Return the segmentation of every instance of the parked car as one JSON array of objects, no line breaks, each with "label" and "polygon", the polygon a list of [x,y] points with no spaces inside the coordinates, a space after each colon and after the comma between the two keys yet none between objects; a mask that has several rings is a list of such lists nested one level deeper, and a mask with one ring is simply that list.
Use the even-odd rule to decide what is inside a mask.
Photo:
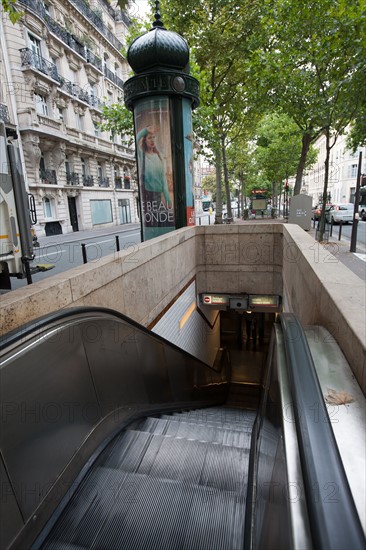
[{"label": "parked car", "polygon": [[326,213],[326,219],[329,223],[333,221],[333,223],[338,223],[341,221],[345,223],[351,222],[352,224],[354,213],[354,204],[349,203],[347,204],[336,204],[332,205],[330,209]]},{"label": "parked car", "polygon": [[360,204],[359,207],[359,216],[362,221],[366,221],[366,204]]},{"label": "parked car", "polygon": [[[319,204],[314,207],[312,211],[312,219],[314,219],[316,221],[320,219],[322,207],[322,204]],[[331,203],[327,203],[325,207],[326,214],[329,209],[330,209],[332,205]]]}]

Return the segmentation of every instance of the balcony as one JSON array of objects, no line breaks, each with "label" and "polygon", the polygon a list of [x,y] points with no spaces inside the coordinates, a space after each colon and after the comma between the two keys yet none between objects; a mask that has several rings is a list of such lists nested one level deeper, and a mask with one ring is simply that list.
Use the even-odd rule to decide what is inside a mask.
[{"label": "balcony", "polygon": [[43,4],[38,0],[21,0],[21,3],[36,12],[45,22],[50,32],[51,32],[87,61],[100,71],[102,71],[102,60],[96,56],[84,46],[82,42],[77,37],[73,35],[58,23],[51,17],[48,14],[45,10]]},{"label": "balcony", "polygon": [[58,73],[57,68],[55,64],[46,60],[42,57],[29,48],[20,48],[21,60],[21,67],[30,67],[39,71],[53,79],[59,82],[61,78]]},{"label": "balcony", "polygon": [[116,85],[120,88],[123,89],[123,80],[121,79],[107,67],[104,67],[104,75]]},{"label": "balcony", "polygon": [[119,53],[125,47],[108,28],[103,22],[99,14],[91,9],[87,3],[83,0],[71,0],[71,3],[75,5],[83,15],[89,19],[89,20],[114,47]]},{"label": "balcony", "polygon": [[98,183],[99,187],[106,188],[110,187],[109,177],[98,177]]},{"label": "balcony", "polygon": [[94,177],[90,175],[83,175],[82,177],[83,185],[89,187],[94,186]]},{"label": "balcony", "polygon": [[74,172],[70,173],[67,172],[66,175],[66,181],[68,185],[77,186],[80,184],[79,178],[79,174]]},{"label": "balcony", "polygon": [[127,189],[131,189],[131,180],[130,176],[125,176],[123,182],[124,180],[124,188]]},{"label": "balcony", "polygon": [[90,94],[86,91],[82,89],[79,85],[68,80],[63,77],[59,76],[59,80],[60,84],[59,88],[66,93],[85,103],[86,103],[92,107],[100,109],[103,103],[98,97],[93,94]]},{"label": "balcony", "polygon": [[42,183],[45,184],[57,185],[57,179],[56,172],[55,170],[41,169],[39,171],[39,176]]},{"label": "balcony", "polygon": [[122,177],[118,176],[116,177],[115,178],[115,187],[116,189],[120,189],[124,188],[122,186]]},{"label": "balcony", "polygon": [[4,122],[5,124],[9,124],[10,122],[10,120],[9,113],[7,105],[0,103],[0,121]]},{"label": "balcony", "polygon": [[95,67],[100,71],[102,71],[102,60],[89,50],[87,50],[86,53],[86,61],[91,64]]}]

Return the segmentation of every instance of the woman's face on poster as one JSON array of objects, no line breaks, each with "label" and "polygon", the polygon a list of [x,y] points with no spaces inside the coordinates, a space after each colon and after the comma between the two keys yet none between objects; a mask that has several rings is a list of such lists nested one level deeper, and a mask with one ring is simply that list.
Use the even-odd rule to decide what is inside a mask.
[{"label": "woman's face on poster", "polygon": [[146,146],[148,150],[153,150],[155,147],[155,134],[151,133],[149,133],[146,137]]}]

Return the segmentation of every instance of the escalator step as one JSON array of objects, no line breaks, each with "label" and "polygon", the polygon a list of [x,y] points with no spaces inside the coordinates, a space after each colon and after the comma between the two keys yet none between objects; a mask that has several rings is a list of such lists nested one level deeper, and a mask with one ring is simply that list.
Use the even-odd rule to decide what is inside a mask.
[{"label": "escalator step", "polygon": [[179,482],[165,481],[145,477],[127,508],[122,501],[116,501],[114,507],[91,547],[100,550],[112,550],[119,548],[124,550],[147,549],[169,550],[176,548],[190,550],[208,549],[227,549],[234,550],[239,549],[243,526],[235,521],[236,517],[244,517],[244,502],[233,495],[204,487],[187,486]]},{"label": "escalator step", "polygon": [[[74,495],[51,534],[51,541],[58,540],[68,544],[90,548],[100,529],[112,512],[115,502],[121,498],[120,494],[123,486],[123,496],[120,507],[125,502],[127,510],[129,500],[134,498],[143,477],[112,469],[99,467],[93,470]],[[46,542],[44,548],[50,548]]]},{"label": "escalator step", "polygon": [[[250,441],[250,431],[255,415],[241,414],[237,416],[235,411],[218,411],[213,408],[204,414],[200,411],[188,416],[189,421],[185,420],[186,414],[161,418],[147,418],[136,428],[121,432],[98,458],[94,465],[78,488],[42,547],[51,550],[82,550],[86,549],[111,550],[118,548],[125,550],[176,550],[235,550],[242,547]],[[234,424],[234,429],[222,429],[220,425],[229,426]],[[210,420],[207,427],[202,424],[205,418]]]},{"label": "escalator step", "polygon": [[[181,415],[179,416],[174,416],[173,419],[177,421],[200,424],[203,424],[209,427],[213,427],[220,428],[227,430],[231,430],[232,429],[245,432],[251,432],[254,421],[241,421],[243,422],[229,421],[225,422],[218,420],[219,421],[200,419],[202,418],[196,418],[189,416]],[[170,418],[164,415],[163,419],[168,419]]]},{"label": "escalator step", "polygon": [[[242,480],[246,478],[248,465],[249,441],[248,437],[248,448],[242,448],[225,446],[218,443],[210,443],[167,436],[144,434],[149,436],[149,440],[142,439],[145,444],[143,450],[140,445],[140,438],[136,437],[134,444],[130,445],[129,450],[126,454],[116,446],[115,449],[116,459],[112,456],[108,456],[106,461],[99,464],[108,468],[116,468],[126,472],[144,474],[163,479],[172,479],[210,486],[229,491],[235,491]],[[122,447],[124,443],[122,438],[120,443]]]},{"label": "escalator step", "polygon": [[142,431],[155,434],[160,434],[193,440],[198,440],[204,442],[213,442],[228,446],[233,446],[242,448],[246,448],[250,444],[251,430],[226,429],[215,425],[209,425],[202,423],[194,423],[172,419],[174,420],[148,418],[138,429]]},{"label": "escalator step", "polygon": [[196,439],[200,441],[219,443],[226,446],[231,446],[243,448],[247,448],[250,443],[251,432],[232,429],[224,429],[220,427],[204,424],[185,422],[172,420],[167,424],[166,435],[169,435],[189,439]]}]

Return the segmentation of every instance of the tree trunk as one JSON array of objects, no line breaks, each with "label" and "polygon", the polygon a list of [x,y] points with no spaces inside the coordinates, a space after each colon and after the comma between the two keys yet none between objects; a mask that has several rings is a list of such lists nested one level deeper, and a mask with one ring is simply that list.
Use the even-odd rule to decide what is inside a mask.
[{"label": "tree trunk", "polygon": [[324,182],[322,203],[322,207],[320,220],[319,227],[318,240],[319,242],[323,241],[324,237],[325,227],[325,212],[327,200],[328,189],[329,171],[330,152],[332,147],[330,145],[330,128],[328,127],[325,132],[326,140],[326,152],[324,178]]},{"label": "tree trunk", "polygon": [[229,179],[228,172],[226,155],[225,144],[225,138],[223,135],[221,138],[221,148],[223,164],[224,177],[225,189],[227,208],[227,217],[232,218],[231,199],[229,183]]},{"label": "tree trunk", "polygon": [[222,189],[221,158],[221,154],[220,147],[217,147],[215,155],[216,161],[216,199],[215,220],[214,224],[222,224]]},{"label": "tree trunk", "polygon": [[313,137],[310,133],[305,133],[302,138],[302,148],[300,158],[297,169],[294,190],[294,195],[300,194],[302,181],[307,157]]}]

